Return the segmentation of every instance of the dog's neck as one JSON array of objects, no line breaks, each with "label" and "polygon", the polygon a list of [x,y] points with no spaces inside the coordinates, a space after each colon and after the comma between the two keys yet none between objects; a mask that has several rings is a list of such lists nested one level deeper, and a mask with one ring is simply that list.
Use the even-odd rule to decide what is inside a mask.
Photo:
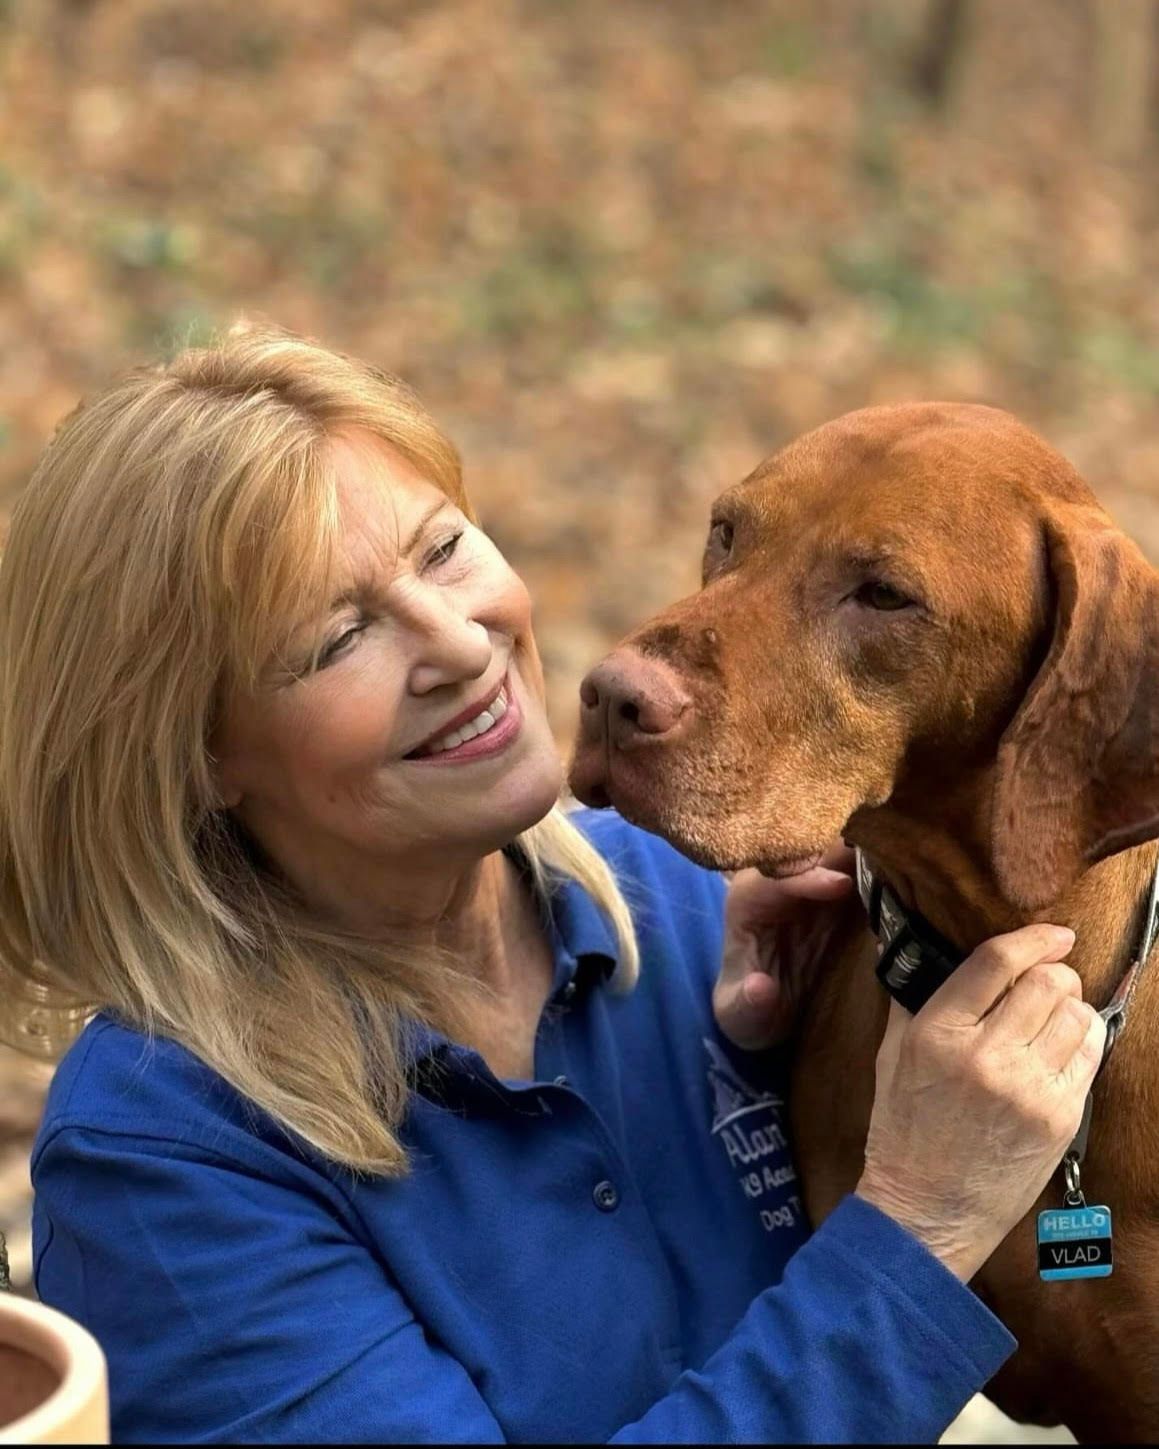
[{"label": "dog's neck", "polygon": [[987,938],[1037,920],[1072,927],[1077,941],[1068,959],[1083,980],[1086,998],[1102,1006],[1128,965],[1139,935],[1142,913],[1159,853],[1159,844],[1151,843],[1122,852],[1088,869],[1056,901],[1036,912],[1021,911],[1004,898],[996,879],[990,852],[988,812],[977,812],[964,792],[959,800],[945,797],[909,807],[903,799],[853,816],[846,837],[866,852],[872,864],[906,908],[918,912],[965,953]]}]

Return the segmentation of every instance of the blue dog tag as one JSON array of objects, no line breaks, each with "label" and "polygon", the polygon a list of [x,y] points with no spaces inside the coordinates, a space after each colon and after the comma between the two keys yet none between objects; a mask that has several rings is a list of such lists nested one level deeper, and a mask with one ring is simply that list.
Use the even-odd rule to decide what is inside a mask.
[{"label": "blue dog tag", "polygon": [[1047,1210],[1038,1215],[1038,1261],[1040,1277],[1046,1281],[1107,1277],[1113,1272],[1111,1211],[1105,1206],[1081,1206]]}]

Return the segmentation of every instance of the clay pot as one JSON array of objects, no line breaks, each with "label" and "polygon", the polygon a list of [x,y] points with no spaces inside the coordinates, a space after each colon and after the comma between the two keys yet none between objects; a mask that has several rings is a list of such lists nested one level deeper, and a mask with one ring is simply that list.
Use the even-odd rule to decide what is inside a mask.
[{"label": "clay pot", "polygon": [[44,1305],[0,1292],[0,1444],[108,1444],[109,1436],[106,1363],[97,1341],[76,1322]]}]

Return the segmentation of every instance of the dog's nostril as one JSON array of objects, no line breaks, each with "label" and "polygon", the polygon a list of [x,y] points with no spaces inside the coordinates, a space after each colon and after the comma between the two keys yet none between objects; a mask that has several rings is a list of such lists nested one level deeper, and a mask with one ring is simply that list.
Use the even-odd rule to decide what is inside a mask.
[{"label": "dog's nostril", "polygon": [[600,701],[599,689],[586,677],[580,684],[580,694],[581,702],[585,707],[592,708],[598,705]]},{"label": "dog's nostril", "polygon": [[638,705],[630,701],[625,701],[620,704],[618,712],[621,718],[634,725],[640,725],[640,711]]}]

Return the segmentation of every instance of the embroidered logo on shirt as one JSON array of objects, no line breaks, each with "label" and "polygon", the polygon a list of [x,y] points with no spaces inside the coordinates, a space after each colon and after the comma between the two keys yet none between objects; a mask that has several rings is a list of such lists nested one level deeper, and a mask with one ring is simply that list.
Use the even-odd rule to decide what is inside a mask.
[{"label": "embroidered logo on shirt", "polygon": [[782,1099],[773,1093],[760,1091],[743,1079],[718,1044],[705,1037],[703,1041],[709,1062],[707,1074],[712,1106],[712,1134],[720,1139],[746,1197],[760,1203],[760,1219],[767,1232],[794,1227],[803,1215],[800,1200],[795,1190],[796,1176],[789,1156],[787,1139],[781,1121]]}]

